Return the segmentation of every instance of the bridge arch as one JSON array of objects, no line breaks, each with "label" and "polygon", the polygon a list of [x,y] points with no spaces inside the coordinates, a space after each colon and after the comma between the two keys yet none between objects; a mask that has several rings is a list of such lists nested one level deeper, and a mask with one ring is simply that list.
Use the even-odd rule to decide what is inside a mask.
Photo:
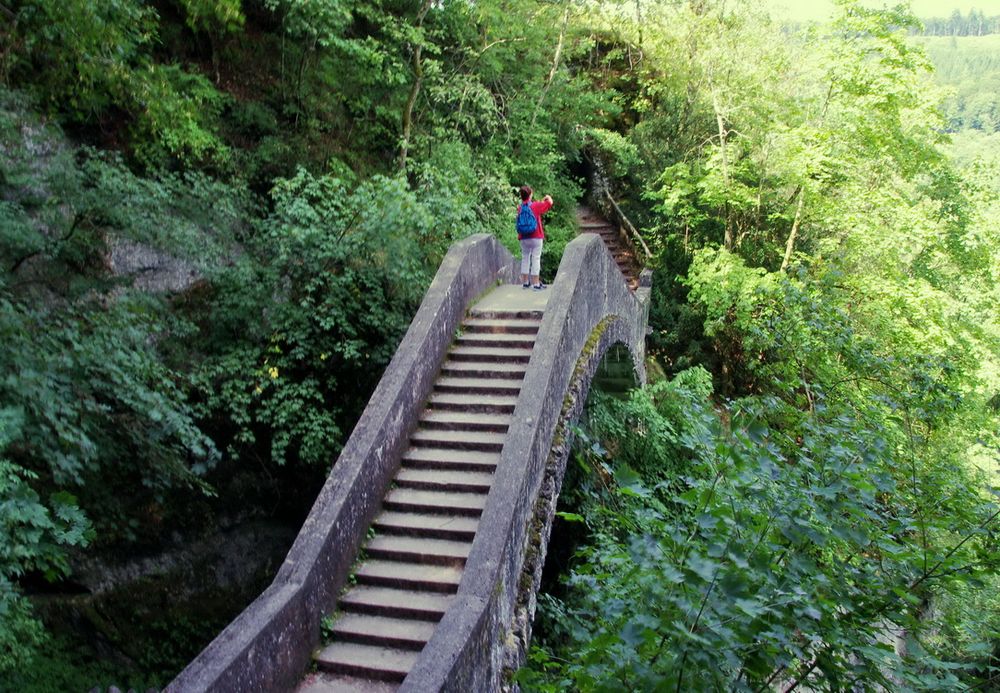
[{"label": "bridge arch", "polygon": [[645,338],[649,304],[649,286],[630,291],[607,248],[597,236],[581,235],[566,247],[525,378],[536,393],[523,393],[514,411],[514,418],[456,597],[399,691],[494,691],[506,688],[507,677],[522,664],[528,646],[537,590],[559,491],[572,443],[572,424],[579,419],[601,361],[614,347],[622,347],[631,357],[636,380],[645,383]]},{"label": "bridge arch", "polygon": [[[567,245],[547,302],[506,437],[455,597],[399,688],[408,691],[491,691],[505,688],[505,676],[521,664],[529,641],[535,598],[556,501],[571,444],[571,424],[579,418],[601,360],[614,349],[629,356],[636,382],[645,382],[644,345],[649,305],[648,281],[633,293],[606,245],[597,234],[583,234]],[[439,367],[467,308],[492,285],[516,283],[517,268],[510,254],[492,237],[478,234],[455,245],[444,260],[410,328],[371,399],[272,585],[212,642],[167,688],[171,691],[291,690],[305,670],[320,637],[320,620],[331,612],[396,470],[410,432],[428,398]]]}]

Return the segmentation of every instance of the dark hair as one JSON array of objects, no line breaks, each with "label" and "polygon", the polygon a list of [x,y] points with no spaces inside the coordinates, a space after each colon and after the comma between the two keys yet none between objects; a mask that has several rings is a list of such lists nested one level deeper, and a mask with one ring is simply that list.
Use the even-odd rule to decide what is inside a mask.
[{"label": "dark hair", "polygon": [[520,189],[520,194],[522,201],[528,201],[531,196],[533,191],[531,187],[527,185],[523,185]]}]

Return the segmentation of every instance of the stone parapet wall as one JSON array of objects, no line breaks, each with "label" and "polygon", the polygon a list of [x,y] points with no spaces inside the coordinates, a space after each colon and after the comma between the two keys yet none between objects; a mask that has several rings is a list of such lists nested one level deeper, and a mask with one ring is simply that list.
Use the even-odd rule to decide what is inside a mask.
[{"label": "stone parapet wall", "polygon": [[644,382],[644,343],[648,305],[629,290],[615,262],[598,236],[581,235],[566,247],[538,335],[525,378],[527,384],[517,404],[493,483],[456,597],[403,684],[400,691],[496,691],[506,687],[504,676],[521,663],[528,641],[541,562],[562,475],[570,444],[556,434],[561,421],[577,416],[600,358],[613,343],[623,343],[633,356],[638,381]]},{"label": "stone parapet wall", "polygon": [[[509,252],[492,236],[480,233],[455,244],[445,257],[416,315],[320,493],[297,538],[270,587],[248,607],[168,686],[167,691],[273,691],[293,689],[309,666],[312,650],[319,644],[321,619],[332,611],[368,529],[378,511],[410,434],[431,391],[438,369],[467,310],[476,298],[496,283],[514,283],[518,267]],[[469,614],[483,612],[472,605]]]}]

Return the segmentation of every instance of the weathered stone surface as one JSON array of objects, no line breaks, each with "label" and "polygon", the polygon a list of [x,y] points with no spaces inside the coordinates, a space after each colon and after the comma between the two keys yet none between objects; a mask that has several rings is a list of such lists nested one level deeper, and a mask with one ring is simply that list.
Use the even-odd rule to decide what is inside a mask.
[{"label": "weathered stone surface", "polygon": [[401,469],[396,478],[396,483],[409,487],[438,490],[471,491],[484,493],[488,492],[493,480],[493,475],[489,473],[467,471],[463,472],[439,470]]},{"label": "weathered stone surface", "polygon": [[359,584],[394,587],[400,589],[411,589],[437,592],[454,593],[457,589],[462,572],[461,567],[419,564],[406,562],[373,559],[362,562],[354,572]]},{"label": "weathered stone surface", "polygon": [[378,681],[372,681],[367,679],[344,675],[337,675],[324,672],[317,672],[307,675],[295,693],[393,693],[398,690],[398,683]]},{"label": "weathered stone surface", "polygon": [[366,644],[386,644],[395,648],[420,651],[433,632],[435,626],[433,622],[385,617],[376,617],[353,614],[342,614],[333,627],[333,633],[338,639]]},{"label": "weathered stone surface", "polygon": [[459,566],[463,565],[471,546],[469,541],[450,540],[433,538],[388,535],[374,537],[366,546],[367,554],[375,558],[400,561],[409,561],[434,565]]},{"label": "weathered stone surface", "polygon": [[324,648],[314,659],[321,668],[331,671],[365,677],[372,677],[390,681],[402,681],[418,654],[413,651],[354,643],[338,642]]},{"label": "weathered stone surface", "polygon": [[488,496],[457,596],[399,690],[404,691],[493,691],[502,689],[504,670],[518,666],[530,636],[530,620],[534,610],[533,594],[543,562],[549,511],[554,505],[569,446],[568,436],[559,433],[560,422],[575,419],[600,358],[615,344],[623,344],[631,354],[638,382],[644,381],[644,343],[648,294],[633,295],[599,236],[587,233],[567,245],[555,284],[550,287],[545,312],[524,379],[525,393],[516,404],[492,488]]},{"label": "weathered stone surface", "polygon": [[109,238],[109,253],[107,261],[110,270],[115,276],[132,278],[133,287],[150,292],[181,292],[204,278],[194,263],[158,250],[150,246],[121,238]]},{"label": "weathered stone surface", "polygon": [[459,377],[444,375],[435,383],[435,391],[444,392],[486,394],[518,394],[521,388],[521,381],[504,377],[495,377],[491,378]]},{"label": "weathered stone surface", "polygon": [[504,434],[492,432],[441,430],[421,430],[414,432],[411,436],[411,442],[414,446],[490,452],[501,452],[505,438]]},{"label": "weathered stone surface", "polygon": [[482,509],[485,502],[486,493],[476,492],[457,492],[404,488],[398,488],[389,492],[385,501],[386,509],[419,512],[447,512],[451,514],[463,514],[471,516],[478,516]]},{"label": "weathered stone surface", "polygon": [[500,458],[500,450],[499,446],[495,451],[482,451],[463,449],[439,448],[429,445],[425,447],[412,447],[405,452],[403,458],[403,465],[424,469],[445,469],[493,472]]},{"label": "weathered stone surface", "polygon": [[[458,409],[429,409],[421,418],[420,424],[424,429],[489,431],[503,433],[507,432],[511,419],[510,414],[501,414],[485,412],[471,412]],[[478,393],[470,394],[467,390],[456,393],[450,392],[446,394],[459,394],[469,397],[482,396],[495,393]],[[509,396],[513,397],[512,390],[505,390],[498,396],[503,397]],[[435,387],[436,391],[440,389]]]},{"label": "weathered stone surface", "polygon": [[440,513],[422,513],[385,511],[376,518],[375,525],[376,529],[387,533],[417,536],[425,536],[441,538],[472,540],[479,523],[478,517],[471,517],[463,515]]},{"label": "weathered stone surface", "polygon": [[492,378],[505,378],[513,380],[523,379],[527,367],[527,363],[513,363],[509,364],[499,363],[484,364],[480,363],[448,360],[442,367],[441,375],[459,377]]},{"label": "weathered stone surface", "polygon": [[423,591],[404,590],[400,589],[359,585],[348,590],[341,598],[340,603],[346,609],[360,613],[366,613],[384,616],[433,620],[439,619],[454,599],[454,595]]},{"label": "weathered stone surface", "polygon": [[540,320],[513,320],[479,319],[471,318],[464,323],[463,327],[467,333],[506,333],[532,335],[536,335],[540,324]]}]

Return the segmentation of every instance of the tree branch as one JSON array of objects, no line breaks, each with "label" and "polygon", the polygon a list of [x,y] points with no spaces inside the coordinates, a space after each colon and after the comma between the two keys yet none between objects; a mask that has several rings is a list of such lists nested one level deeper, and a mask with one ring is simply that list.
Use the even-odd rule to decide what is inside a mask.
[{"label": "tree branch", "polygon": [[570,11],[568,6],[564,13],[563,20],[556,49],[554,54],[553,63],[548,75],[547,79],[540,94],[535,106],[531,121],[531,126],[534,127],[537,117],[548,91],[551,86],[560,63]]}]

